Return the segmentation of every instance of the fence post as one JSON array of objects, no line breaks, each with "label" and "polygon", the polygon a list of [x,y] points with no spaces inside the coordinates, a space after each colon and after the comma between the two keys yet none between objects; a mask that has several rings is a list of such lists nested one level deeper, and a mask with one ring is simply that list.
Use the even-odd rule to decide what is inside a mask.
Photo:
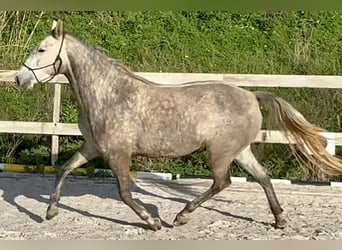
[{"label": "fence post", "polygon": [[[59,122],[60,115],[61,95],[61,84],[57,83],[55,84],[54,85],[54,92],[53,111],[53,123],[55,124]],[[59,147],[59,136],[57,135],[52,135],[51,155],[51,163],[53,167],[58,159]]]}]

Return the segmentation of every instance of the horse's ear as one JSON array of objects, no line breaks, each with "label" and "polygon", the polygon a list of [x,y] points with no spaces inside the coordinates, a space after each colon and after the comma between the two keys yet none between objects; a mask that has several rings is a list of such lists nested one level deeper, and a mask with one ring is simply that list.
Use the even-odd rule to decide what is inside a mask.
[{"label": "horse's ear", "polygon": [[64,30],[63,27],[63,21],[61,20],[57,20],[59,21],[54,20],[53,22],[52,29],[52,36],[57,39],[59,37],[62,35],[63,35]]}]

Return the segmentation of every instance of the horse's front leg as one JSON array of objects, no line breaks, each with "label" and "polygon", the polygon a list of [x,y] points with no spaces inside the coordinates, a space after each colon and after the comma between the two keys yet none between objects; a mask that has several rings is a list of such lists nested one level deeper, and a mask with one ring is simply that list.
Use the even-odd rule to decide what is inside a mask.
[{"label": "horse's front leg", "polygon": [[57,215],[58,214],[58,210],[57,206],[56,206],[60,198],[60,192],[65,180],[66,176],[73,170],[81,166],[86,163],[90,160],[96,157],[100,154],[97,149],[90,144],[86,142],[85,142],[81,149],[72,156],[62,167],[61,173],[59,175],[56,180],[55,185],[54,191],[51,193],[50,198],[50,202],[46,215],[46,219],[51,219]]},{"label": "horse's front leg", "polygon": [[145,208],[139,205],[132,199],[131,188],[131,181],[129,173],[129,169],[131,161],[131,155],[124,152],[116,153],[109,157],[109,165],[113,173],[113,176],[116,176],[117,180],[118,190],[119,188],[119,194],[123,202],[131,208],[140,218],[144,220],[148,223],[152,230],[156,231],[161,229],[161,222],[159,218],[154,218],[147,212]]}]

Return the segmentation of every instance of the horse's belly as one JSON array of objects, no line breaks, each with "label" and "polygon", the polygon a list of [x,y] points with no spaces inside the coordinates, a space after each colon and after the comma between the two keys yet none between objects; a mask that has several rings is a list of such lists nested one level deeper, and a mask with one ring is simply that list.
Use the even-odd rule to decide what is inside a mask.
[{"label": "horse's belly", "polygon": [[158,138],[157,134],[152,136],[148,136],[140,139],[136,149],[136,154],[141,155],[158,156],[177,157],[187,155],[199,149],[204,145],[204,144],[194,138],[183,136],[171,135],[167,137],[162,136]]}]

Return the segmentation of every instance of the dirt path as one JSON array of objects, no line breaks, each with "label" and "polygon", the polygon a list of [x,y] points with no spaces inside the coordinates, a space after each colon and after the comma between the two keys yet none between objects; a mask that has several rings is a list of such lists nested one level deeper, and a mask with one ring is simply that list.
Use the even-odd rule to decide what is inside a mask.
[{"label": "dirt path", "polygon": [[119,200],[114,179],[90,179],[70,177],[67,181],[62,193],[59,215],[49,222],[44,219],[49,195],[54,183],[54,177],[34,175],[17,175],[0,173],[0,239],[342,239],[342,188],[326,186],[294,185],[274,184],[276,192],[288,219],[288,227],[284,230],[277,230],[272,227],[273,217],[269,209],[263,190],[255,183],[234,183],[228,188],[196,210],[192,215],[192,219],[187,225],[180,227],[172,227],[172,222],[175,216],[184,206],[186,201],[203,191],[211,185],[211,180],[147,181],[138,181],[134,189],[133,197],[140,200],[151,214],[160,216],[164,226],[162,230],[155,232],[148,230],[146,225],[125,205]]}]

